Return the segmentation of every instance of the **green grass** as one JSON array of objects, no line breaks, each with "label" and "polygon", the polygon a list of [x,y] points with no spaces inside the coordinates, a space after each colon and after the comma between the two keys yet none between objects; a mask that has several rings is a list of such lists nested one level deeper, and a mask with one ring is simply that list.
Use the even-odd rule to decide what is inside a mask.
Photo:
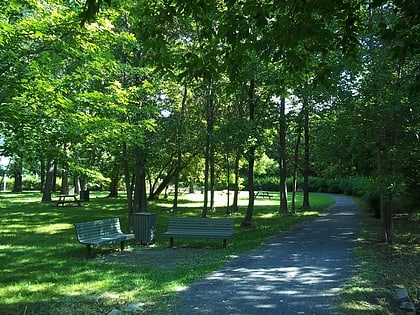
[{"label": "green grass", "polygon": [[[130,302],[144,302],[143,313],[166,314],[176,303],[176,290],[213,271],[235,256],[253,249],[264,243],[270,236],[289,229],[313,216],[333,202],[325,196],[311,195],[312,211],[300,212],[295,216],[278,216],[279,202],[278,198],[256,200],[252,229],[243,229],[239,226],[244,216],[247,204],[246,195],[242,196],[240,203],[240,212],[231,216],[235,218],[235,231],[227,249],[223,249],[219,240],[204,240],[182,239],[176,240],[176,245],[187,248],[208,249],[199,259],[200,263],[189,263],[194,257],[185,257],[185,263],[163,270],[146,263],[147,259],[153,259],[153,252],[168,247],[168,239],[160,236],[166,229],[168,218],[173,215],[186,216],[197,216],[201,215],[202,195],[182,195],[177,213],[170,213],[171,201],[160,200],[150,203],[148,210],[157,214],[157,237],[154,246],[148,250],[142,252],[145,262],[139,261],[135,264],[107,263],[99,258],[117,254],[118,244],[93,250],[97,259],[85,259],[86,248],[77,242],[73,223],[119,216],[124,230],[127,224],[125,198],[106,198],[106,194],[92,193],[90,202],[80,207],[56,207],[51,204],[41,203],[41,194],[25,192],[20,194],[0,193],[0,261],[1,267],[0,314],[105,314],[114,308],[122,310]],[[216,204],[216,211],[209,213],[210,217],[223,217],[226,209],[223,200]],[[145,248],[129,241],[127,250],[136,251]],[[301,203],[299,194],[297,204]]]},{"label": "green grass", "polygon": [[378,241],[380,233],[380,221],[368,215],[363,204],[359,202],[363,213],[362,229],[354,251],[359,267],[356,273],[348,282],[342,295],[337,310],[337,314],[407,314],[399,309],[395,297],[395,288],[406,288],[414,302],[419,303],[417,292],[420,288],[420,238],[418,217],[401,214],[395,216],[394,221],[395,240],[393,245],[386,245]]}]

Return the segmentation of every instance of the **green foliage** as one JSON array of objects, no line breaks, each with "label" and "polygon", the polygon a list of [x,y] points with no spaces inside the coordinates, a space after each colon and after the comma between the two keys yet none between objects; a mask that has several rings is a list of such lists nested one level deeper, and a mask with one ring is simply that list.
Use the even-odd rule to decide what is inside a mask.
[{"label": "green foliage", "polygon": [[254,178],[254,190],[278,191],[280,186],[279,176],[266,176],[264,177],[260,176]]}]

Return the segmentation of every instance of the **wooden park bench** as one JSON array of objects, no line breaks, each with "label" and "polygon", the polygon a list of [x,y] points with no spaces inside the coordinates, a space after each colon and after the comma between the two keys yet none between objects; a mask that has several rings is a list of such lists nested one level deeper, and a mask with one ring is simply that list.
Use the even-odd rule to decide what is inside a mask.
[{"label": "wooden park bench", "polygon": [[223,239],[223,244],[225,248],[227,245],[227,240],[233,235],[234,219],[196,218],[188,218],[170,217],[167,231],[163,235],[170,238],[170,247],[173,247],[174,243],[174,238],[196,238],[219,239]]},{"label": "wooden park bench", "polygon": [[107,219],[78,223],[74,224],[75,226],[78,241],[82,244],[87,245],[87,257],[90,257],[91,251],[91,246],[97,247],[100,246],[120,242],[120,247],[122,252],[124,249],[124,241],[134,239],[135,235],[122,233],[119,218],[113,218]]}]

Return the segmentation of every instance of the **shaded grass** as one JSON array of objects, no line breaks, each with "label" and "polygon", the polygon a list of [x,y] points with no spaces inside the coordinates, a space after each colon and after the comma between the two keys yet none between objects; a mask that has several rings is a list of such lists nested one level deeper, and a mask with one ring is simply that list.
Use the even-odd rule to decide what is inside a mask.
[{"label": "shaded grass", "polygon": [[[217,269],[233,257],[251,250],[261,245],[271,236],[290,229],[294,226],[314,216],[324,208],[332,204],[332,199],[319,195],[311,195],[312,211],[300,212],[295,216],[278,216],[279,200],[275,198],[271,200],[261,199],[256,200],[252,229],[243,229],[239,227],[245,213],[247,201],[245,195],[240,204],[241,212],[231,216],[235,218],[235,231],[227,249],[223,249],[220,240],[205,240],[183,239],[176,240],[176,245],[183,248],[193,248],[208,249],[197,259],[187,255],[178,259],[185,259],[185,262],[163,269],[157,269],[154,264],[148,264],[140,259],[136,264],[105,263],[100,258],[118,254],[118,245],[102,247],[94,251],[97,259],[85,260],[85,247],[77,242],[73,223],[113,217],[121,217],[123,229],[127,226],[126,202],[124,198],[106,198],[104,194],[92,194],[91,201],[80,207],[58,207],[40,202],[41,195],[36,193],[24,193],[20,194],[2,193],[0,197],[0,261],[1,267],[0,314],[105,314],[114,308],[121,309],[130,302],[139,301],[145,304],[142,313],[157,314],[165,314],[177,303],[176,291],[181,288]],[[154,258],[153,253],[168,247],[168,239],[160,235],[166,230],[168,218],[172,216],[199,216],[201,212],[201,195],[181,195],[182,200],[176,213],[170,213],[171,200],[161,200],[150,203],[148,210],[157,214],[157,235],[155,243],[152,248],[142,251],[146,261]],[[221,201],[209,215],[211,217],[224,217],[226,207]],[[129,242],[127,251],[143,250],[142,246]],[[297,204],[302,203],[299,195]]]},{"label": "shaded grass", "polygon": [[[394,216],[394,225],[395,239],[393,245],[387,245],[379,242],[380,228],[380,220],[373,218],[364,209],[361,233],[354,251],[359,267],[356,273],[347,284],[340,300],[337,314],[407,314],[399,309],[395,296],[395,288],[406,288],[414,301],[418,303],[417,291],[420,287],[420,246],[419,221],[415,216],[401,215]],[[359,202],[361,209],[366,207]]]}]

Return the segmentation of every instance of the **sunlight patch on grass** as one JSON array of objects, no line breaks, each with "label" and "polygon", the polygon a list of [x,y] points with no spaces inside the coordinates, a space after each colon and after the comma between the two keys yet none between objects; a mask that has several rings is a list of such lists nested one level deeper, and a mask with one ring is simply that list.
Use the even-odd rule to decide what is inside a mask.
[{"label": "sunlight patch on grass", "polygon": [[305,216],[317,216],[321,213],[318,211],[304,211],[299,213],[302,215]]},{"label": "sunlight patch on grass", "polygon": [[32,230],[37,233],[56,234],[59,233],[64,230],[67,230],[73,227],[72,224],[64,223],[59,223],[55,224],[50,224],[36,227]]},{"label": "sunlight patch on grass", "polygon": [[278,216],[278,213],[268,213],[261,215],[261,218],[273,218]]},{"label": "sunlight patch on grass", "polygon": [[367,302],[363,301],[353,301],[351,302],[345,303],[342,305],[344,310],[345,309],[348,313],[349,314],[356,314],[360,312],[373,311],[377,314],[381,314],[381,312],[382,308],[371,304]]},{"label": "sunlight patch on grass", "polygon": [[165,287],[165,291],[166,290],[170,292],[179,292],[184,290],[188,287],[184,285],[182,285],[178,282],[170,282],[172,283],[168,283]]}]

